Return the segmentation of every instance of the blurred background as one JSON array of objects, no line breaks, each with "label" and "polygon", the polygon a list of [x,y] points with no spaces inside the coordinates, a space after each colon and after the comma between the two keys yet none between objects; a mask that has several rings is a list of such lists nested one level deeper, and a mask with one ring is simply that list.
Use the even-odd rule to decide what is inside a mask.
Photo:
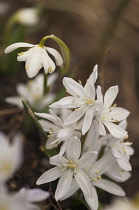
[{"label": "blurred background", "polygon": [[[26,81],[27,77],[24,68],[24,63],[17,63],[16,58],[17,52],[5,56],[3,51],[9,44],[20,41],[36,44],[40,41],[43,36],[54,34],[65,42],[71,51],[71,64],[69,73],[75,71],[77,80],[80,79],[84,84],[89,75],[92,71],[94,65],[99,63],[99,79],[98,84],[101,84],[104,92],[111,86],[118,85],[120,90],[117,101],[118,106],[124,107],[131,112],[128,123],[129,141],[133,142],[133,146],[135,149],[135,155],[131,159],[133,169],[132,176],[129,180],[122,184],[128,197],[134,197],[139,189],[139,183],[138,179],[139,175],[139,0],[118,0],[114,1],[108,0],[19,0],[6,0],[0,2],[0,62],[0,89],[1,87],[0,96],[1,101],[0,108],[0,123],[1,129],[5,132],[16,130],[21,126],[21,116],[17,110],[4,102],[5,97],[15,95],[17,83]],[[18,11],[24,8],[34,8],[36,12],[36,16],[32,22],[29,16],[26,20],[18,16]],[[59,50],[53,41],[48,40],[46,44]],[[102,194],[102,200],[107,203],[111,198],[110,194],[106,201]],[[32,183],[36,180],[34,176]],[[8,110],[14,110],[9,112]],[[38,165],[36,165],[36,171]]]}]

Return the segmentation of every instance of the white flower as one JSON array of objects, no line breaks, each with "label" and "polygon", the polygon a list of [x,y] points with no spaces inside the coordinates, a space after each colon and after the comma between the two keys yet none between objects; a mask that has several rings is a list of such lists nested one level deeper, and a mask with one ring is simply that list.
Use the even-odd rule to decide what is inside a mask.
[{"label": "white flower", "polygon": [[117,125],[113,123],[118,122],[119,122],[126,119],[128,117],[129,113],[127,110],[119,107],[115,107],[115,105],[112,106],[113,102],[115,99],[118,93],[118,86],[113,86],[108,89],[104,96],[104,100],[101,90],[101,88],[102,87],[98,86],[97,91],[97,99],[101,101],[102,101],[103,105],[101,112],[97,112],[96,120],[97,119],[99,123],[99,134],[102,135],[106,135],[106,131],[104,125],[106,126],[106,127],[109,131],[114,137],[119,139],[123,139],[128,137],[127,131],[126,131]]},{"label": "white flower", "polygon": [[92,125],[87,134],[83,148],[83,152],[91,151],[95,151],[99,152],[101,148],[102,144],[101,137],[99,140],[99,136],[98,123],[96,120],[94,120]]},{"label": "white flower", "polygon": [[[130,156],[134,154],[134,149],[131,147],[132,143],[130,142],[124,141],[124,139],[119,140],[119,139],[114,138],[111,134],[109,134],[104,137],[101,138],[101,141],[108,146],[106,148],[106,153],[108,153],[110,148],[112,154],[115,159],[121,168],[125,171],[130,171],[132,170],[130,162],[129,163]],[[127,125],[126,121],[121,121],[123,122],[119,123],[119,127],[123,129],[126,129],[126,125]]]},{"label": "white flower", "polygon": [[[112,179],[117,182],[123,182],[129,179],[131,175],[131,173],[123,170],[118,164],[115,160],[113,164],[113,165],[105,174]],[[112,158],[111,155],[110,158]]]},{"label": "white flower", "polygon": [[89,195],[87,196],[92,197],[92,193],[91,186],[89,179],[89,178],[83,168],[87,168],[91,163],[96,153],[90,152],[85,153],[80,159],[81,149],[81,144],[80,140],[76,137],[74,137],[68,142],[68,146],[66,148],[66,153],[65,157],[60,156],[58,155],[51,158],[50,159],[50,164],[55,165],[57,166],[53,168],[48,171],[44,172],[41,176],[37,181],[38,185],[50,182],[55,180],[60,177],[55,194],[56,201],[57,200],[59,200],[69,191],[70,187],[74,187],[73,184],[74,180],[77,183],[78,187],[82,190],[84,194]]},{"label": "white flower", "polygon": [[48,82],[47,84],[50,88],[50,90],[48,94],[44,96],[43,93],[43,82],[44,78],[42,74],[40,74],[36,77],[33,79],[28,81],[26,85],[21,83],[22,84],[18,84],[16,88],[19,96],[11,97],[7,97],[5,101],[11,104],[16,105],[20,108],[23,108],[22,100],[27,101],[31,107],[32,107],[37,110],[41,110],[45,107],[47,106],[54,101],[55,95],[50,92],[52,88],[52,85],[55,81],[57,77],[57,73],[56,75],[55,73],[49,76],[48,77]]},{"label": "white flower", "polygon": [[57,66],[61,66],[63,64],[63,60],[61,56],[58,51],[52,48],[39,45],[35,45],[27,43],[19,42],[20,43],[15,43],[9,46],[5,49],[5,53],[9,53],[21,47],[28,47],[30,48],[28,51],[19,53],[17,59],[19,61],[24,61],[26,62],[25,69],[26,67],[26,72],[29,78],[31,78],[37,75],[37,74],[43,66],[45,74],[51,73],[54,72],[56,67],[54,62],[53,61],[49,56],[47,52],[54,56],[56,63]]},{"label": "white flower", "polygon": [[0,209],[3,210],[36,210],[40,210],[40,208],[36,205],[32,203],[34,202],[38,202],[43,201],[43,200],[48,198],[49,197],[49,193],[45,191],[38,189],[28,189],[22,188],[19,192],[13,193],[9,193],[4,185],[1,185],[0,190]]},{"label": "white flower", "polygon": [[138,210],[139,208],[139,206],[135,204],[131,201],[126,198],[122,199],[118,199],[114,200],[112,204],[109,206],[107,206],[103,209],[106,210],[121,210],[119,209],[126,210]]},{"label": "white flower", "polygon": [[38,13],[37,9],[33,8],[23,8],[19,10],[15,13],[15,20],[20,23],[24,25],[31,26],[37,24],[39,20]]},{"label": "white flower", "polygon": [[8,137],[2,133],[0,133],[0,181],[5,181],[10,178],[13,174],[20,166],[22,162],[23,157],[22,148],[21,136],[20,135],[16,135],[13,139],[11,143],[9,141]]},{"label": "white flower", "polygon": [[[80,137],[81,136],[81,132],[78,128],[77,125],[73,124],[66,126],[60,118],[51,110],[49,110],[50,114],[42,113],[35,113],[36,115],[45,119],[46,120],[39,120],[39,121],[42,126],[44,130],[45,131],[49,133],[48,137],[49,137],[46,143],[46,148],[48,149],[52,149],[52,148],[57,146],[59,143],[63,142],[67,143],[66,142],[72,138],[70,137],[76,136]],[[63,148],[61,148],[64,153],[65,149],[62,147]],[[66,147],[66,144],[64,144],[64,147]],[[64,149],[64,152],[63,150]]]},{"label": "white flower", "polygon": [[[85,199],[89,206],[91,210],[98,210],[98,196],[95,187],[101,188],[101,189],[118,196],[124,196],[125,194],[121,187],[120,187],[116,184],[101,177],[102,174],[106,173],[113,164],[113,160],[108,157],[110,156],[106,156],[106,155],[96,162],[96,160],[94,157],[90,166],[85,169],[84,169],[89,178],[89,179],[91,183],[92,197],[89,197],[85,192],[84,195]],[[74,193],[79,189],[78,185],[74,181],[74,185],[69,188],[69,191],[59,200],[63,200],[70,196]]]},{"label": "white flower", "polygon": [[83,126],[82,127],[82,131],[83,135],[88,131],[91,126],[95,111],[97,110],[97,111],[101,109],[101,103],[97,100],[95,100],[95,89],[94,84],[96,81],[98,72],[97,71],[97,66],[96,64],[92,73],[88,79],[84,87],[80,84],[73,80],[73,79],[65,77],[63,80],[63,83],[68,93],[72,95],[64,98],[57,102],[53,103],[50,107],[55,108],[75,108],[75,112],[74,110],[69,116],[65,122],[66,125],[71,124],[77,121],[83,117],[84,116]]}]

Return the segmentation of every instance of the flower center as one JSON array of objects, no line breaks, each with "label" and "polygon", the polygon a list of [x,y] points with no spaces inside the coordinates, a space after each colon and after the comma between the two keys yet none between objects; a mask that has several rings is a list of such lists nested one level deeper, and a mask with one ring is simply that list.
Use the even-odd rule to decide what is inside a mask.
[{"label": "flower center", "polygon": [[68,168],[71,169],[75,169],[76,168],[76,164],[71,160],[70,159],[67,165]]},{"label": "flower center", "polygon": [[95,102],[93,100],[89,99],[86,100],[86,105],[91,105]]}]

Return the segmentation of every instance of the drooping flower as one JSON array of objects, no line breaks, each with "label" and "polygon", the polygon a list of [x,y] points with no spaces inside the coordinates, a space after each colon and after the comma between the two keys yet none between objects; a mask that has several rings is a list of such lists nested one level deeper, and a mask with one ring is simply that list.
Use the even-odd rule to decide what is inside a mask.
[{"label": "drooping flower", "polygon": [[50,182],[60,178],[57,187],[55,194],[55,196],[56,200],[60,200],[68,191],[72,186],[74,181],[77,183],[78,187],[82,190],[84,194],[89,195],[87,196],[92,197],[92,193],[91,186],[89,179],[89,178],[84,170],[86,168],[90,166],[93,159],[96,154],[96,152],[89,152],[85,153],[82,157],[80,157],[81,151],[81,144],[80,140],[76,137],[72,137],[69,142],[68,140],[68,145],[66,148],[66,153],[64,157],[59,155],[50,158],[50,164],[57,166],[43,173],[37,181],[37,185],[38,185]]},{"label": "drooping flower", "polygon": [[13,139],[12,143],[10,143],[8,138],[5,134],[1,133],[0,134],[0,181],[5,181],[10,178],[13,174],[21,165],[23,159],[23,155],[22,146],[21,137],[20,135],[16,135]]},{"label": "drooping flower", "polygon": [[114,123],[119,122],[126,119],[128,117],[129,113],[127,110],[119,107],[116,107],[116,105],[112,105],[118,93],[118,86],[113,86],[108,89],[104,96],[104,100],[101,90],[101,88],[102,87],[98,86],[97,91],[97,99],[103,102],[103,106],[100,112],[97,112],[96,117],[99,123],[99,134],[102,135],[106,135],[106,131],[104,125],[114,137],[119,139],[123,139],[128,137],[127,131],[126,131],[119,126]]},{"label": "drooping flower", "polygon": [[0,209],[3,210],[36,210],[40,210],[40,208],[33,202],[39,202],[44,200],[48,198],[49,197],[49,193],[40,189],[28,189],[22,188],[19,192],[13,193],[9,193],[6,188],[5,185],[1,185],[0,190]]},{"label": "drooping flower", "polygon": [[[48,149],[52,149],[52,148],[57,146],[59,143],[64,142],[65,142],[64,147],[66,147],[66,143],[74,136],[80,137],[81,135],[81,131],[75,123],[70,125],[65,125],[63,121],[51,110],[49,110],[50,114],[42,113],[35,113],[37,116],[42,118],[46,120],[39,120],[39,121],[42,126],[44,130],[45,131],[49,133],[48,137],[46,144],[46,148]],[[65,151],[66,150],[62,147],[61,149]]]},{"label": "drooping flower", "polygon": [[[28,51],[19,53],[17,59],[19,61],[25,61],[26,65],[25,64],[26,72],[29,78],[32,78],[37,75],[37,74],[43,66],[44,70],[45,75],[46,74],[51,73],[55,71],[56,66],[60,66],[63,64],[63,60],[61,56],[58,51],[54,49],[49,47],[45,47],[45,46],[40,44],[36,45],[31,44],[22,42],[18,42],[20,43],[15,43],[9,46],[5,49],[5,53],[9,53],[21,47],[26,47],[30,48]],[[49,53],[54,56],[56,63],[56,65],[55,64],[51,58],[49,57],[48,53]]]},{"label": "drooping flower", "polygon": [[63,83],[68,93],[72,95],[73,96],[68,96],[62,99],[57,102],[54,103],[49,107],[54,108],[74,108],[75,110],[69,116],[65,122],[67,125],[71,124],[77,121],[83,117],[84,116],[83,126],[82,127],[82,131],[83,135],[88,131],[91,126],[95,111],[97,111],[101,109],[101,103],[99,100],[95,100],[95,89],[94,84],[96,81],[98,73],[97,70],[97,66],[96,64],[92,73],[88,79],[84,87],[80,84],[74,80],[70,78],[66,77],[63,79]]},{"label": "drooping flower", "polygon": [[41,110],[45,107],[47,106],[54,101],[55,95],[56,94],[51,93],[52,87],[52,85],[55,81],[57,77],[57,74],[54,73],[54,74],[48,76],[48,80],[47,84],[50,88],[49,92],[48,94],[44,96],[43,91],[43,79],[44,79],[42,74],[40,74],[36,77],[33,79],[28,81],[26,85],[21,83],[22,84],[18,84],[16,88],[18,93],[18,96],[12,97],[7,97],[5,101],[11,104],[16,105],[20,108],[23,108],[22,100],[27,101],[31,107],[37,110]]}]

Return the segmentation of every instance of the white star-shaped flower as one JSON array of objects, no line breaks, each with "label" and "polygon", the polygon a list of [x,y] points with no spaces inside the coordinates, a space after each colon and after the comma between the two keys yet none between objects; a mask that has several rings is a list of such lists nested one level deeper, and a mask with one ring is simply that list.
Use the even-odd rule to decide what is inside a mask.
[{"label": "white star-shaped flower", "polygon": [[28,81],[27,84],[18,84],[16,88],[17,90],[18,96],[12,97],[7,97],[5,101],[11,104],[16,105],[20,108],[22,109],[23,107],[22,100],[27,101],[31,107],[37,110],[41,110],[45,107],[47,106],[54,101],[55,96],[56,95],[51,93],[52,86],[55,81],[57,77],[57,74],[54,73],[54,74],[48,76],[48,80],[47,83],[48,87],[50,87],[49,93],[44,96],[43,91],[43,81],[44,79],[43,74],[39,74],[38,76],[33,79]]},{"label": "white star-shaped flower", "polygon": [[74,136],[80,137],[81,135],[81,130],[79,130],[78,126],[74,124],[69,125],[65,125],[61,119],[51,110],[49,110],[50,114],[42,113],[34,113],[39,117],[46,119],[44,120],[39,120],[39,121],[42,126],[44,130],[45,131],[49,133],[48,137],[49,137],[46,143],[46,148],[48,149],[52,149],[52,148],[57,146],[59,143],[64,142],[64,144],[61,148],[61,151],[62,153],[65,152],[65,148],[67,144],[67,140],[68,141]]},{"label": "white star-shaped flower", "polygon": [[[60,66],[63,64],[63,60],[61,56],[58,51],[52,48],[43,46],[38,44],[39,45],[28,44],[30,43],[18,42],[20,43],[15,43],[9,46],[5,49],[5,53],[9,53],[21,47],[28,47],[30,48],[28,51],[19,53],[17,59],[19,61],[25,61],[26,65],[25,66],[28,77],[31,78],[37,75],[37,74],[43,66],[45,74],[51,73],[55,71],[56,66]],[[56,63],[56,65],[55,64],[51,58],[49,57],[48,53],[49,53],[54,56]]]},{"label": "white star-shaped flower", "polygon": [[[131,147],[132,143],[130,142],[125,141],[124,139],[120,139],[120,140],[115,138],[110,134],[107,135],[101,138],[101,140],[106,147],[106,154],[110,149],[111,153],[117,162],[120,167],[125,171],[130,171],[132,170],[131,165],[129,161],[130,160],[130,156],[134,154],[134,149]],[[125,119],[124,121],[123,121],[119,123],[119,127],[123,129],[124,130],[126,129],[127,123]]]},{"label": "white star-shaped flower", "polygon": [[97,91],[97,99],[103,102],[103,106],[101,110],[102,111],[97,112],[96,117],[99,123],[99,134],[102,135],[106,135],[106,131],[104,125],[114,137],[119,139],[123,139],[128,137],[127,131],[126,131],[119,126],[114,123],[119,122],[126,119],[128,117],[129,113],[130,112],[125,109],[121,108],[114,105],[112,106],[113,103],[118,93],[118,86],[113,86],[108,89],[104,96],[104,100],[101,90],[101,88],[102,87],[98,86]]},{"label": "white star-shaped flower", "polygon": [[55,180],[60,177],[55,194],[55,196],[56,200],[60,200],[68,191],[70,187],[74,187],[73,182],[75,181],[78,186],[82,190],[84,194],[89,195],[87,196],[92,197],[92,193],[91,186],[89,178],[84,170],[86,168],[90,166],[93,159],[96,154],[96,152],[89,152],[85,153],[82,157],[80,157],[81,153],[81,144],[80,140],[76,137],[72,137],[69,142],[68,140],[68,145],[66,148],[66,152],[64,157],[59,155],[50,158],[50,164],[57,166],[43,173],[39,179],[38,178],[37,183],[38,185],[50,182]]},{"label": "white star-shaped flower", "polygon": [[75,110],[69,116],[65,122],[66,125],[71,124],[77,121],[83,117],[84,116],[83,126],[82,127],[82,131],[83,135],[88,131],[91,126],[95,111],[96,111],[100,110],[102,105],[100,101],[99,100],[95,100],[95,89],[94,84],[96,81],[98,73],[97,70],[97,66],[96,64],[92,73],[88,79],[84,87],[80,84],[78,83],[74,80],[70,78],[65,77],[63,80],[63,83],[68,93],[72,95],[64,98],[57,102],[54,103],[49,107],[54,108],[74,108]]},{"label": "white star-shaped flower", "polygon": [[[100,159],[97,162],[95,158],[92,159],[92,166],[91,164],[88,168],[84,169],[89,178],[89,179],[91,183],[92,197],[89,197],[85,192],[84,195],[85,199],[91,210],[98,210],[98,196],[95,187],[97,187],[110,193],[115,194],[113,195],[124,196],[125,194],[125,193],[121,187],[120,187],[116,184],[101,177],[104,173],[106,173],[113,164],[113,160],[109,158],[109,156],[105,155],[107,156],[104,156]],[[59,200],[63,200],[67,198],[76,192],[79,188],[79,187],[75,181],[74,179],[74,185],[69,188],[69,191]]]}]

